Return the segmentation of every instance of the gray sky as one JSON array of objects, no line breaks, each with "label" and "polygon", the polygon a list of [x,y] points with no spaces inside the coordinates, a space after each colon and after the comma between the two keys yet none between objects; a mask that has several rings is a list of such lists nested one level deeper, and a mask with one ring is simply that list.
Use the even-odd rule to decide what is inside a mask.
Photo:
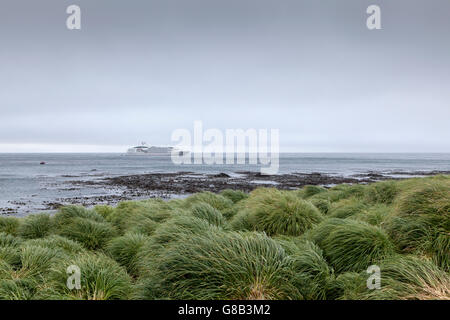
[{"label": "gray sky", "polygon": [[[33,151],[119,151],[142,140],[155,144],[169,144],[172,131],[179,128],[192,129],[194,120],[202,120],[205,128],[279,128],[281,151],[378,152],[450,152],[450,0],[350,0],[346,1],[290,0],[95,0],[38,0],[1,0],[0,5],[0,152]],[[66,27],[66,7],[72,4],[80,5],[82,12],[82,30],[69,31]],[[381,6],[382,30],[367,30],[365,10],[371,3]]]}]

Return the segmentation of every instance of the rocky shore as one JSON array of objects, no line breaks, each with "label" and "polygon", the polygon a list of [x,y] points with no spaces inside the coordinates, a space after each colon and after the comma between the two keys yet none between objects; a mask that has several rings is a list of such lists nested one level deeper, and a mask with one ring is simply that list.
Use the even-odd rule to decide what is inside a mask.
[{"label": "rocky shore", "polygon": [[114,205],[121,201],[151,198],[168,198],[183,197],[196,192],[208,191],[216,193],[226,189],[240,190],[249,192],[259,187],[273,187],[284,190],[290,190],[300,188],[306,185],[319,185],[327,187],[343,183],[354,184],[366,184],[389,179],[401,179],[416,176],[426,176],[442,174],[450,174],[450,171],[435,171],[429,172],[415,171],[411,172],[393,171],[388,173],[370,172],[345,176],[340,176],[323,173],[296,173],[273,175],[262,175],[258,172],[239,171],[231,174],[224,173],[208,174],[189,172],[163,173],[154,173],[113,177],[101,177],[91,180],[74,180],[57,187],[63,190],[69,188],[76,188],[82,190],[87,188],[98,190],[97,195],[92,196],[86,195],[68,198],[56,198],[51,201],[44,201],[38,209],[28,206],[26,202],[21,205],[16,204],[12,207],[0,208],[0,214],[7,215],[12,215],[22,212],[28,213],[36,211],[49,210],[55,210],[64,205],[71,204],[83,205],[88,207],[100,204]]},{"label": "rocky shore", "polygon": [[258,172],[239,171],[231,175],[225,173],[213,174],[201,174],[190,172],[182,172],[167,174],[160,173],[139,175],[124,176],[106,179],[102,182],[107,185],[114,186],[124,186],[130,189],[136,189],[167,192],[173,194],[187,194],[205,191],[208,191],[216,193],[226,189],[242,190],[248,192],[256,188],[263,186],[267,186],[285,190],[294,189],[307,185],[322,185],[326,186],[344,183],[369,183],[377,180],[369,177],[354,178],[334,176],[318,173],[298,173],[274,175],[262,175]]}]

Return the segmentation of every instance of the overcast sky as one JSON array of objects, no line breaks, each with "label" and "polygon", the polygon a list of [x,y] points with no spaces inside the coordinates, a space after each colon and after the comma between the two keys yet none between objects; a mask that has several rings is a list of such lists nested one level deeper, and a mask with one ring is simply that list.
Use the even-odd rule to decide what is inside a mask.
[{"label": "overcast sky", "polygon": [[[275,128],[280,130],[281,151],[330,152],[450,152],[450,0],[370,0],[306,0],[81,0],[1,0],[0,5],[0,152],[33,151],[120,151],[143,140],[151,144],[169,144],[172,131],[179,128],[192,129],[194,120],[202,120],[205,128]],[[82,12],[82,30],[66,29],[66,7],[72,4],[80,5]],[[368,30],[366,9],[371,3],[381,6],[382,30]]]}]

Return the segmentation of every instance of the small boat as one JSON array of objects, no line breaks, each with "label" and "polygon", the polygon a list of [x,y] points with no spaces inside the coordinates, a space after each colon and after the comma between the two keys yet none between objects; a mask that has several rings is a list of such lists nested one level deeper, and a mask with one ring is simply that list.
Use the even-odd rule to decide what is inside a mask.
[{"label": "small boat", "polygon": [[39,165],[45,165],[47,163],[43,161],[39,163],[41,164]]}]

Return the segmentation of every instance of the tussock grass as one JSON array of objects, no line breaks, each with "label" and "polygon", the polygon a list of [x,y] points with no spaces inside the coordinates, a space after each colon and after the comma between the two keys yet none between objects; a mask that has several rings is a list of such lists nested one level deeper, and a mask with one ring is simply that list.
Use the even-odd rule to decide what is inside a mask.
[{"label": "tussock grass", "polygon": [[[19,248],[23,241],[22,239],[13,236],[2,232],[0,235],[0,263],[3,262],[11,266],[16,266],[20,265],[20,250]],[[1,274],[0,277],[1,279]]]},{"label": "tussock grass", "polygon": [[17,273],[21,278],[32,277],[39,278],[39,280],[45,277],[52,266],[53,265],[63,260],[66,256],[62,250],[47,248],[44,247],[26,244],[21,249],[20,255],[21,261],[21,269]]},{"label": "tussock grass", "polygon": [[[142,278],[149,278],[153,271],[154,267],[151,263],[157,255],[165,255],[167,247],[179,241],[183,241],[187,238],[191,238],[197,235],[222,234],[223,228],[210,224],[208,221],[188,215],[183,214],[174,217],[161,224],[159,227],[139,249],[136,254],[136,265],[134,265],[134,272]],[[145,296],[149,297],[148,292]]]},{"label": "tussock grass", "polygon": [[328,264],[324,257],[321,249],[311,241],[307,241],[296,245],[296,250],[292,251],[291,256],[293,260],[293,264],[292,268],[295,274],[294,280],[293,280],[297,288],[298,288],[304,299],[311,300],[322,300],[327,298],[327,292],[329,284],[334,278],[334,271]]},{"label": "tussock grass", "polygon": [[359,298],[369,299],[410,300],[450,300],[450,275],[439,268],[430,261],[411,256],[399,256],[386,260],[381,266],[381,289],[371,291]]},{"label": "tussock grass", "polygon": [[21,261],[20,256],[20,252],[19,248],[11,246],[3,246],[1,247],[0,248],[0,262],[4,262],[11,266],[19,266]]},{"label": "tussock grass", "polygon": [[226,197],[221,195],[216,194],[209,192],[200,192],[202,193],[197,193],[185,199],[187,205],[190,206],[200,202],[209,204],[210,205],[214,208],[220,211],[229,210],[233,205],[233,201]]},{"label": "tussock grass", "polygon": [[364,199],[369,203],[373,203],[392,204],[400,190],[397,183],[393,181],[384,181],[382,182],[378,182],[368,186],[366,190]]},{"label": "tussock grass", "polygon": [[335,201],[352,197],[357,198],[363,198],[365,193],[366,187],[366,186],[355,184],[340,184],[330,189],[331,194],[332,193],[337,193],[331,198],[335,198],[334,202]]},{"label": "tussock grass", "polygon": [[87,210],[83,207],[70,205],[70,206],[63,207],[54,215],[53,219],[56,227],[60,227],[72,222],[73,219],[78,218],[82,218],[91,220],[97,222],[103,222],[106,220],[102,216],[94,211]]},{"label": "tussock grass", "polygon": [[81,253],[85,250],[83,246],[78,242],[69,239],[58,235],[52,235],[45,238],[35,239],[26,241],[25,244],[27,245],[43,247],[43,248],[58,249],[62,250],[69,255],[73,255]]},{"label": "tussock grass", "polygon": [[22,239],[19,238],[7,233],[1,232],[0,233],[0,247],[17,247],[21,244],[22,240]]},{"label": "tussock grass", "polygon": [[142,289],[142,297],[146,298],[199,299],[297,299],[302,297],[293,283],[292,261],[281,246],[275,241],[263,234],[253,233],[219,232],[185,237],[180,241],[175,242],[168,246],[164,254],[158,255],[150,262],[154,274],[145,280]]},{"label": "tussock grass", "polygon": [[327,189],[323,187],[314,185],[307,185],[300,189],[299,191],[300,196],[305,199],[311,197],[315,195],[323,192],[327,192]]},{"label": "tussock grass", "polygon": [[[108,300],[125,299],[130,298],[132,286],[131,279],[124,268],[110,258],[103,254],[84,253],[62,263],[56,266],[52,271],[48,280],[51,285],[42,291],[40,298],[47,299]],[[72,265],[78,266],[81,272],[81,290],[70,290],[67,286],[67,267]]]},{"label": "tussock grass", "polygon": [[[341,200],[348,199],[350,198],[355,199],[362,200],[364,196],[366,186],[359,185],[341,184],[317,193],[313,195],[308,197],[308,200],[315,204],[326,203],[330,204],[324,209],[329,208],[332,204]],[[302,189],[299,190],[300,195],[306,192]],[[326,214],[328,210],[320,210]]]},{"label": "tussock grass", "polygon": [[346,272],[339,275],[329,283],[327,294],[328,299],[337,300],[360,300],[361,296],[368,293],[367,282],[369,275],[363,272],[359,273],[355,272]]},{"label": "tussock grass", "polygon": [[312,231],[312,239],[323,249],[325,257],[338,273],[349,271],[360,272],[367,269],[370,265],[378,263],[394,253],[394,247],[389,238],[382,229],[357,221],[345,219],[329,219]]},{"label": "tussock grass", "polygon": [[143,246],[138,255],[140,273],[147,273],[150,268],[146,262],[157,253],[166,248],[170,244],[186,237],[204,234],[210,234],[219,233],[224,230],[222,228],[211,224],[206,220],[183,214],[184,215],[175,216],[159,226],[159,227],[150,238],[150,241]]},{"label": "tussock grass", "polygon": [[234,203],[238,203],[238,202],[247,198],[248,198],[248,194],[243,192],[243,191],[238,190],[226,189],[221,192],[220,195],[224,196],[224,197],[229,199]]},{"label": "tussock grass", "polygon": [[323,245],[330,233],[338,227],[346,224],[347,223],[344,219],[334,218],[329,218],[319,224],[313,229],[309,231],[305,234],[305,238],[311,240],[315,243],[319,245],[319,247],[322,247]]},{"label": "tussock grass", "polygon": [[149,237],[139,233],[128,233],[123,236],[115,238],[110,241],[106,249],[110,256],[122,266],[126,268],[127,272],[134,277],[138,275],[138,254],[141,248],[149,241]]},{"label": "tussock grass", "polygon": [[250,213],[250,211],[245,209],[241,209],[236,215],[234,215],[230,221],[230,225],[233,230],[236,231],[251,231],[255,229],[254,226],[255,222],[253,218]]},{"label": "tussock grass", "polygon": [[329,216],[335,218],[345,218],[353,216],[359,214],[366,209],[365,203],[361,201],[354,198],[344,199],[334,203],[329,210],[328,213]]},{"label": "tussock grass", "polygon": [[310,200],[311,202],[322,214],[327,215],[331,207],[331,203],[329,200],[320,198],[311,198]]},{"label": "tussock grass", "polygon": [[191,215],[195,217],[206,220],[208,222],[213,225],[217,226],[221,226],[223,227],[226,223],[226,222],[221,212],[214,208],[210,205],[206,203],[199,203],[193,205],[190,211]]},{"label": "tussock grass", "polygon": [[0,300],[29,300],[33,299],[36,289],[34,282],[25,279],[0,279]]},{"label": "tussock grass", "polygon": [[[313,186],[293,191],[281,191],[270,188],[260,188],[248,194],[233,190],[226,190],[218,194],[203,192],[184,199],[165,201],[158,199],[122,202],[117,207],[99,206],[89,210],[79,206],[62,207],[54,216],[43,214],[22,218],[0,217],[0,299],[263,299],[449,299],[450,235],[450,178],[446,176],[383,182],[367,185],[339,185],[329,189]],[[366,283],[368,278],[367,267],[374,264],[381,267],[381,290],[368,290]],[[81,268],[82,290],[68,290],[66,283],[70,264]]]},{"label": "tussock grass", "polygon": [[[441,257],[445,256],[445,252],[439,252],[440,248],[445,249],[445,241],[442,242],[450,232],[450,184],[449,180],[428,179],[425,183],[407,184],[408,188],[404,193],[399,196],[395,204],[395,212],[386,223],[386,228],[389,234],[400,250],[407,253],[432,254],[436,254]],[[421,182],[419,179],[414,181]],[[438,261],[442,258],[437,257]],[[433,244],[437,244],[436,248]]]},{"label": "tussock grass", "polygon": [[20,221],[18,218],[12,217],[0,217],[0,232],[4,232],[8,234],[15,235],[17,235],[21,219]]},{"label": "tussock grass", "polygon": [[100,215],[104,218],[106,219],[114,212],[114,208],[110,206],[106,205],[96,205],[94,208],[95,213],[99,214]]},{"label": "tussock grass", "polygon": [[381,227],[392,213],[393,209],[389,206],[384,204],[376,204],[371,206],[357,214],[352,217],[355,219],[366,222],[372,225]]},{"label": "tussock grass", "polygon": [[446,234],[442,233],[433,240],[430,250],[432,254],[433,261],[446,272],[450,272],[450,233]]},{"label": "tussock grass", "polygon": [[117,231],[110,223],[104,222],[98,222],[87,218],[75,217],[77,218],[72,218],[70,222],[60,227],[59,231],[59,235],[78,242],[82,244],[86,248],[92,250],[96,250],[104,248],[107,242],[117,235]]},{"label": "tussock grass", "polygon": [[325,200],[331,203],[350,197],[351,196],[347,196],[342,192],[343,191],[330,189],[326,192],[322,192],[314,195],[308,198],[309,201],[313,202],[317,200]]},{"label": "tussock grass", "polygon": [[37,214],[35,215],[31,215],[27,217],[19,227],[18,233],[22,238],[29,239],[41,238],[49,235],[52,231],[52,222],[48,214]]},{"label": "tussock grass", "polygon": [[0,259],[0,299],[15,300],[22,300],[35,299],[35,296],[45,284],[46,278],[50,272],[52,267],[64,260],[65,256],[63,252],[58,250],[25,244],[17,248],[13,248],[16,250],[17,260],[14,264],[10,264]]},{"label": "tussock grass", "polygon": [[444,218],[450,214],[450,181],[446,181],[444,182],[431,180],[422,184],[420,184],[404,193],[399,199],[397,205],[397,209],[400,215],[406,216],[411,215],[442,216]]},{"label": "tussock grass", "polygon": [[146,201],[131,201],[121,202],[107,218],[119,231],[122,235],[126,232],[138,232],[149,235],[156,229],[159,223],[163,222],[172,216],[175,212],[176,205],[174,206],[172,202],[166,203],[162,201],[153,199]]},{"label": "tussock grass", "polygon": [[231,223],[237,229],[243,229],[244,227],[238,223],[250,224],[252,230],[263,231],[270,235],[300,235],[321,221],[323,218],[317,208],[308,201],[300,199],[292,192],[280,191],[276,189],[265,189],[261,188],[255,190],[251,193],[249,198],[245,200],[244,207],[245,214],[234,217]]},{"label": "tussock grass", "polygon": [[199,234],[220,232],[223,229],[215,225],[210,224],[207,220],[189,216],[185,215],[181,215],[173,218],[169,220],[165,223],[160,226],[151,237],[153,241],[157,243],[164,244],[174,241],[183,236],[187,236]]}]

